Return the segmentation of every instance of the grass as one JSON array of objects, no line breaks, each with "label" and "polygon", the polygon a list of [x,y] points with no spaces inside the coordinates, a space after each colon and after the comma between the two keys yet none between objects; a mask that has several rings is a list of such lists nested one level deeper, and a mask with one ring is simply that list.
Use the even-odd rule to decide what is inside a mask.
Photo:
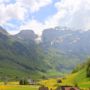
[{"label": "grass", "polygon": [[38,90],[38,86],[17,86],[9,88],[5,89],[7,90],[13,90],[11,89],[16,90]]},{"label": "grass", "polygon": [[49,88],[51,88],[55,89],[55,85],[57,82],[56,81],[58,80],[51,78],[49,79],[40,81],[40,85],[41,84]]},{"label": "grass", "polygon": [[[84,89],[90,88],[90,78],[87,78],[86,75],[85,69],[80,70],[79,72],[67,75],[63,78],[50,78],[46,80],[39,80],[41,81],[37,83],[39,83],[49,88],[49,89],[52,88],[54,90],[58,87],[56,86],[62,85],[60,86],[64,85],[68,85],[73,86],[76,84],[82,89],[86,88]],[[40,86],[31,85],[21,86],[17,83],[19,82],[8,82],[8,85],[3,85],[3,83],[0,83],[1,87],[0,85],[0,90],[38,90],[38,87]],[[57,83],[58,80],[61,80],[63,82],[61,83]],[[51,71],[50,74],[52,74]]]},{"label": "grass", "polygon": [[88,78],[86,77],[86,73],[85,69],[80,70],[79,72],[72,74],[69,75],[64,78],[66,79],[61,80],[64,82],[61,84],[66,85],[73,85],[77,84],[80,88],[90,88],[90,78]]},{"label": "grass", "polygon": [[17,82],[8,82],[7,85],[3,85],[5,84],[2,82],[0,82],[0,90],[38,90],[39,86],[37,85],[19,85],[19,83]]},{"label": "grass", "polygon": [[[71,74],[68,75],[63,78],[52,78],[42,81],[41,80],[41,84],[42,84],[50,88],[53,88],[54,89],[58,86],[66,85],[65,86],[67,85],[72,86],[78,85],[81,89],[87,88],[85,89],[90,88],[90,78],[88,78],[86,77],[86,73],[85,69],[83,69],[79,71],[79,72]],[[61,80],[63,82],[61,83],[57,83],[57,80]]]},{"label": "grass", "polygon": [[80,87],[83,88],[90,88],[90,84],[81,84]]},{"label": "grass", "polygon": [[64,73],[56,71],[57,70],[50,70],[47,72],[47,76],[50,77],[57,77],[64,76]]},{"label": "grass", "polygon": [[28,86],[30,85],[25,86],[15,85],[17,86],[13,85],[2,85],[1,87],[0,85],[0,90],[38,90],[38,87],[40,86]]}]

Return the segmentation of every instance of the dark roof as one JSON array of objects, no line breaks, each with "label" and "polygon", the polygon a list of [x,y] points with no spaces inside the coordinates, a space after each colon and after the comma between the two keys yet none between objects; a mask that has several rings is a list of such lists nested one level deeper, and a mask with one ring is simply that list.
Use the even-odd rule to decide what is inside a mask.
[{"label": "dark roof", "polygon": [[61,90],[80,90],[78,87],[66,86],[61,86]]},{"label": "dark roof", "polygon": [[69,86],[61,86],[56,89],[57,90],[81,90],[77,87]]}]

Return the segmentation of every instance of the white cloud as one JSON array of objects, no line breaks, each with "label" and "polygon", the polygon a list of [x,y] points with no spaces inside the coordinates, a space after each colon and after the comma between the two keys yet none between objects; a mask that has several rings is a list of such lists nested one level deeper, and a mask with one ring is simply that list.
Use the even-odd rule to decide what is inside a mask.
[{"label": "white cloud", "polygon": [[0,3],[8,3],[12,0],[0,0]]},{"label": "white cloud", "polygon": [[33,20],[27,22],[19,28],[21,29],[19,30],[24,30],[25,28],[25,30],[29,29],[34,30],[35,33],[41,35],[42,31],[45,27],[45,25],[38,21],[33,19]]},{"label": "white cloud", "polygon": [[42,34],[40,33],[43,29],[48,28],[54,27],[59,25],[60,26],[64,26],[71,27],[77,29],[89,29],[90,27],[90,1],[88,0],[60,0],[59,2],[55,3],[55,7],[57,8],[57,13],[53,15],[48,17],[44,22],[44,23],[34,20],[31,21],[26,23],[23,27],[27,28],[25,27],[27,27],[32,29],[36,31],[36,33]]},{"label": "white cloud", "polygon": [[28,9],[30,9],[30,12],[33,13],[40,10],[41,8],[48,5],[52,3],[52,0],[17,0],[17,2],[22,4],[22,6]]},{"label": "white cloud", "polygon": [[[61,0],[57,2],[56,2],[54,7],[57,9],[57,13],[56,13],[53,15],[47,17],[44,22],[41,22],[34,19],[27,18],[28,16],[29,14],[29,16],[33,14],[35,14],[35,12],[38,12],[41,8],[51,4],[54,1],[52,0],[16,0],[16,2],[12,3],[9,2],[12,0],[0,0],[0,24],[3,25],[9,25],[8,22],[9,20],[16,19],[22,22],[23,24],[18,28],[23,29],[32,29],[36,31],[34,32],[41,34],[41,31],[46,28],[54,27],[60,25],[58,26],[63,26],[72,27],[78,29],[90,29],[90,0]],[[5,3],[8,3],[6,6]],[[29,19],[28,21],[26,20]],[[13,24],[12,26],[14,27]]]},{"label": "white cloud", "polygon": [[3,3],[4,4],[0,4],[0,24],[3,25],[1,24],[5,24],[10,20],[15,19],[23,21],[25,19],[27,11],[26,9],[20,6],[21,5],[17,3],[13,4],[6,5]]},{"label": "white cloud", "polygon": [[[61,0],[55,4],[56,9],[57,7],[58,12],[53,16],[51,17],[56,17],[54,16],[59,17],[57,21],[55,22],[58,22],[58,25],[64,26],[71,27],[78,29],[88,29],[90,28],[86,28],[88,27],[86,26],[90,24],[90,0]],[[60,14],[61,15],[58,14],[59,12]],[[57,18],[56,19],[54,18],[56,21]]]},{"label": "white cloud", "polygon": [[[15,28],[14,27],[19,25],[14,25],[14,24],[7,22],[13,19],[15,19],[19,21],[21,21],[21,23],[24,23],[26,24],[23,26],[24,27],[25,26],[27,29],[29,24],[31,25],[29,26],[30,28],[35,30],[35,29],[38,31],[35,32],[37,32],[42,29],[44,28],[42,28],[43,26],[44,25],[36,20],[28,20],[30,21],[26,23],[25,22],[26,20],[27,22],[27,17],[31,15],[31,14],[36,12],[40,10],[41,8],[46,6],[52,3],[52,0],[15,0],[14,2],[11,0],[0,0],[0,25],[4,26],[5,24],[5,27],[9,27],[9,29],[11,25],[11,28]],[[38,30],[37,29],[35,27],[39,28],[38,29]],[[20,26],[21,28],[22,26],[23,25]],[[28,19],[30,19],[29,17]]]},{"label": "white cloud", "polygon": [[[27,17],[30,13],[34,12],[33,13],[40,10],[42,6],[43,7],[47,5],[52,3],[52,1],[50,0],[16,0],[15,4],[14,2],[13,4],[11,0],[1,0],[0,1],[0,24],[4,24],[8,22],[7,21],[14,19],[25,21],[23,20],[27,19]],[[11,4],[10,2],[11,1]]]},{"label": "white cloud", "polygon": [[6,7],[6,11],[9,18],[10,17],[12,20],[14,18],[20,20],[24,20],[25,18],[25,14],[26,16],[27,10],[26,9],[20,6],[20,4],[16,3],[14,4],[10,4]]},{"label": "white cloud", "polygon": [[50,27],[48,28],[53,27],[60,25],[60,21],[63,17],[64,18],[66,11],[62,10],[62,11],[56,13],[55,15],[51,16],[48,17],[46,21],[45,19],[45,25],[48,27],[46,28]]},{"label": "white cloud", "polygon": [[48,28],[58,26],[64,26],[71,27],[77,29],[81,29],[85,30],[86,29],[90,29],[90,1],[88,0],[60,0],[59,2],[55,3],[55,7],[57,8],[57,13],[53,15],[48,17],[45,21],[43,25],[44,25],[44,28]]}]

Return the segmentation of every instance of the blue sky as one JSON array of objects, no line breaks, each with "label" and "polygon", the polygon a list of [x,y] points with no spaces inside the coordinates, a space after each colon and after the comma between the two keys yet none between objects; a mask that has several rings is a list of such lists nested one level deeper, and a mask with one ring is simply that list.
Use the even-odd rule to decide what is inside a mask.
[{"label": "blue sky", "polygon": [[2,26],[12,34],[18,33],[20,30],[27,29],[31,29],[35,31],[35,33],[40,34],[44,29],[53,27],[58,26],[62,27],[63,26],[69,27],[77,29],[81,29],[86,30],[90,29],[90,1],[88,0],[0,0],[0,25]]}]

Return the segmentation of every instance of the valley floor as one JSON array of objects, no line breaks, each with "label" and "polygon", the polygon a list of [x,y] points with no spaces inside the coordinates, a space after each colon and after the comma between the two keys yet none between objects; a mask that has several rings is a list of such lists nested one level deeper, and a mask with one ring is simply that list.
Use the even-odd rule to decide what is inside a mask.
[{"label": "valley floor", "polygon": [[[56,90],[56,87],[61,86],[67,86],[65,85],[69,86],[72,85],[70,86],[74,86],[75,83],[73,83],[74,78],[77,76],[77,73],[75,74],[70,75],[65,78],[51,78],[46,80],[42,80],[39,82],[38,83],[45,86],[49,88],[49,90],[52,88],[52,90]],[[5,85],[2,83],[0,83],[0,90],[39,90],[37,89],[41,86],[33,85],[19,85],[18,82],[9,82],[7,83],[9,84]],[[78,87],[83,90],[90,90],[90,80],[88,81],[86,81],[78,83]],[[62,82],[63,83],[59,83],[56,81],[61,80]]]},{"label": "valley floor", "polygon": [[28,86],[30,85],[25,86],[15,85],[1,85],[0,88],[0,90],[38,90],[38,87],[40,86]]},{"label": "valley floor", "polygon": [[44,85],[44,86],[49,88],[49,90],[51,90],[52,87],[52,90],[57,90],[55,89],[59,86],[76,86],[80,88],[82,90],[90,90],[90,78],[87,78],[86,76],[85,69],[82,69],[82,70],[76,73],[74,73],[67,75],[62,78],[50,78],[43,80],[41,80],[36,83],[39,85],[21,85],[20,86],[18,82],[8,82],[7,85],[4,85],[4,83],[0,82],[0,90],[39,90],[37,89],[41,86],[37,86],[40,85]]}]

